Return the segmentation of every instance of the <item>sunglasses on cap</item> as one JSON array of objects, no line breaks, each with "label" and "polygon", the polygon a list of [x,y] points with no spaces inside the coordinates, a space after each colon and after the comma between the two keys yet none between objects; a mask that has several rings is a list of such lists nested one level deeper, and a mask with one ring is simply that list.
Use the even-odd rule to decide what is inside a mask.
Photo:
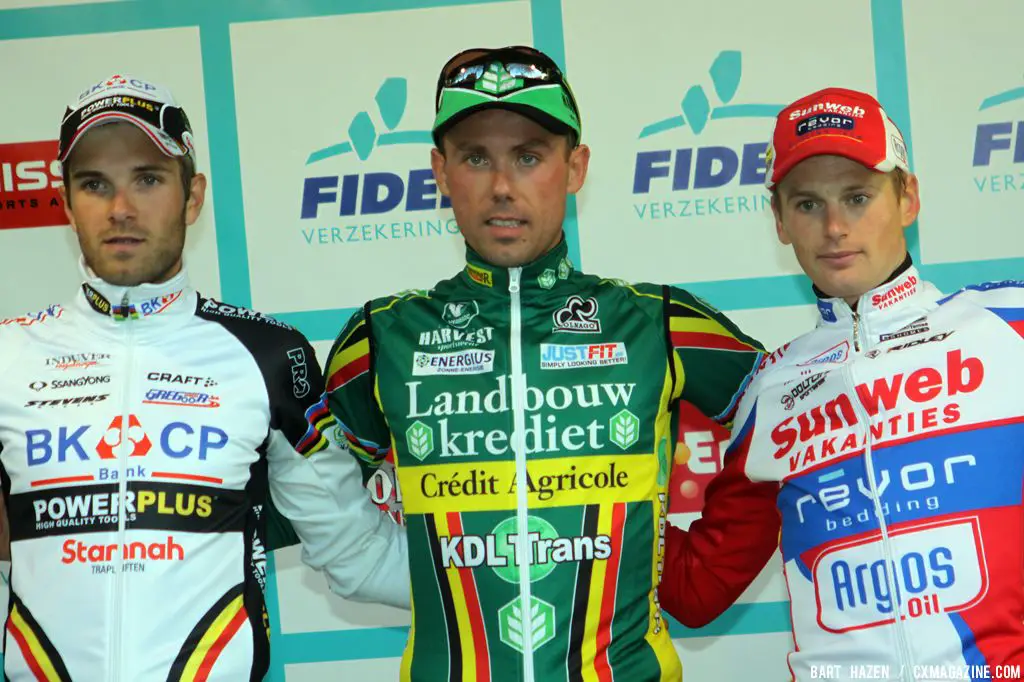
[{"label": "sunglasses on cap", "polygon": [[81,135],[89,128],[101,121],[127,120],[136,123],[141,122],[147,125],[143,128],[163,151],[171,156],[188,156],[192,151],[186,139],[186,133],[191,137],[192,130],[187,116],[182,108],[132,95],[112,95],[95,100],[77,109],[68,108],[61,125],[58,152],[58,159],[63,162]]},{"label": "sunglasses on cap", "polygon": [[578,107],[571,89],[557,64],[545,54],[529,46],[509,46],[496,49],[485,49],[475,48],[458,53],[449,60],[442,69],[437,84],[435,100],[435,111],[440,111],[442,94],[445,89],[451,88],[474,89],[479,81],[488,79],[493,64],[500,64],[511,78],[523,83],[516,83],[519,89],[540,85],[560,85],[567,96],[573,112],[579,117]]}]

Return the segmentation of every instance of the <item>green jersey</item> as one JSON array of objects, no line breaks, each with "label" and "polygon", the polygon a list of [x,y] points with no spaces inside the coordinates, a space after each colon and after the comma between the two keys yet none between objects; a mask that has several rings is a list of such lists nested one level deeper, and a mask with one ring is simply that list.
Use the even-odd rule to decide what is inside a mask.
[{"label": "green jersey", "polygon": [[759,361],[761,347],[716,310],[678,288],[603,279],[574,271],[563,243],[534,263],[514,268],[491,267],[470,250],[465,270],[427,291],[412,291],[367,303],[344,327],[328,358],[327,407],[369,473],[387,457],[394,462],[408,531],[413,610],[411,635],[402,661],[402,681],[475,681],[679,680],[681,668],[656,596],[663,562],[668,489],[678,400],[687,400],[706,414],[727,422],[746,379]]}]

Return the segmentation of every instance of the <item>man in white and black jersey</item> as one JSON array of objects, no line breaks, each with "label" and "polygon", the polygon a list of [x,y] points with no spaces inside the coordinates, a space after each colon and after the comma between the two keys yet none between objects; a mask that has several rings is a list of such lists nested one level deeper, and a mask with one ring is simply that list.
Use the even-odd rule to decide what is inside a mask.
[{"label": "man in white and black jersey", "polygon": [[264,598],[266,550],[301,540],[305,562],[324,573],[332,590],[345,597],[409,607],[405,532],[367,499],[356,460],[346,454],[331,419],[306,419],[324,391],[323,378],[310,344],[297,330],[259,313],[203,297],[190,287],[182,257],[186,230],[203,208],[207,178],[196,169],[196,152],[188,119],[167,88],[127,75],[116,75],[87,89],[66,111],[59,136],[66,212],[81,248],[83,285],[68,304],[0,323],[0,480],[10,528],[11,594],[4,640],[4,677],[10,680],[262,680],[269,666],[269,638]]}]

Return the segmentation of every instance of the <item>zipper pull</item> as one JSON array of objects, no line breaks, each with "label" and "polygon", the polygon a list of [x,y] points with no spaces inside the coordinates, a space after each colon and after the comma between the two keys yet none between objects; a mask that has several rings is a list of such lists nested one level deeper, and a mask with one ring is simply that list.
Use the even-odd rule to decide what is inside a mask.
[{"label": "zipper pull", "polygon": [[519,293],[520,289],[520,279],[522,268],[520,267],[516,267],[509,270],[509,285],[508,289],[510,293]]},{"label": "zipper pull", "polygon": [[854,347],[856,352],[860,352],[860,347],[858,331],[859,329],[859,314],[855,311],[853,313],[853,333]]}]

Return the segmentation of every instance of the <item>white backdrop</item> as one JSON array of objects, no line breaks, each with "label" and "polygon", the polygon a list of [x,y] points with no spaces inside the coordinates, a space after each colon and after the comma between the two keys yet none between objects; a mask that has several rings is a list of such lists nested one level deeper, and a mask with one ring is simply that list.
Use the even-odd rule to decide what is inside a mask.
[{"label": "white backdrop", "polygon": [[[77,249],[68,229],[53,218],[54,178],[48,174],[63,107],[86,85],[121,71],[168,85],[190,115],[210,189],[204,214],[188,235],[187,254],[192,281],[203,293],[279,316],[308,334],[321,359],[352,308],[373,296],[430,284],[455,272],[462,259],[462,240],[427,171],[435,74],[449,55],[468,46],[528,43],[546,50],[566,67],[582,109],[585,139],[594,151],[588,184],[572,203],[566,229],[574,260],[585,270],[619,278],[682,284],[728,312],[742,327],[772,348],[814,324],[813,298],[790,252],[776,243],[760,175],[771,118],[783,104],[822,86],[842,86],[873,91],[903,130],[922,185],[923,211],[911,234],[911,252],[926,276],[946,291],[975,280],[1019,277],[1024,259],[1024,234],[1018,225],[1024,188],[1024,46],[1018,36],[1024,5],[1010,0],[989,0],[982,11],[967,0],[857,0],[848,3],[640,0],[290,0],[115,0],[108,2],[0,0],[0,63],[5,66],[0,100],[0,318],[43,308],[75,294]],[[396,679],[409,614],[387,608],[350,604],[331,596],[291,549],[276,553],[268,587],[274,655],[270,680]],[[777,556],[736,607],[702,631],[673,626],[689,682],[748,679],[752,668],[761,680],[788,680],[789,614]],[[673,487],[694,479],[700,489],[718,468],[722,437],[696,425],[684,436],[693,453],[687,468],[675,472]],[[700,495],[673,497],[673,521],[685,527],[699,511]]]}]

